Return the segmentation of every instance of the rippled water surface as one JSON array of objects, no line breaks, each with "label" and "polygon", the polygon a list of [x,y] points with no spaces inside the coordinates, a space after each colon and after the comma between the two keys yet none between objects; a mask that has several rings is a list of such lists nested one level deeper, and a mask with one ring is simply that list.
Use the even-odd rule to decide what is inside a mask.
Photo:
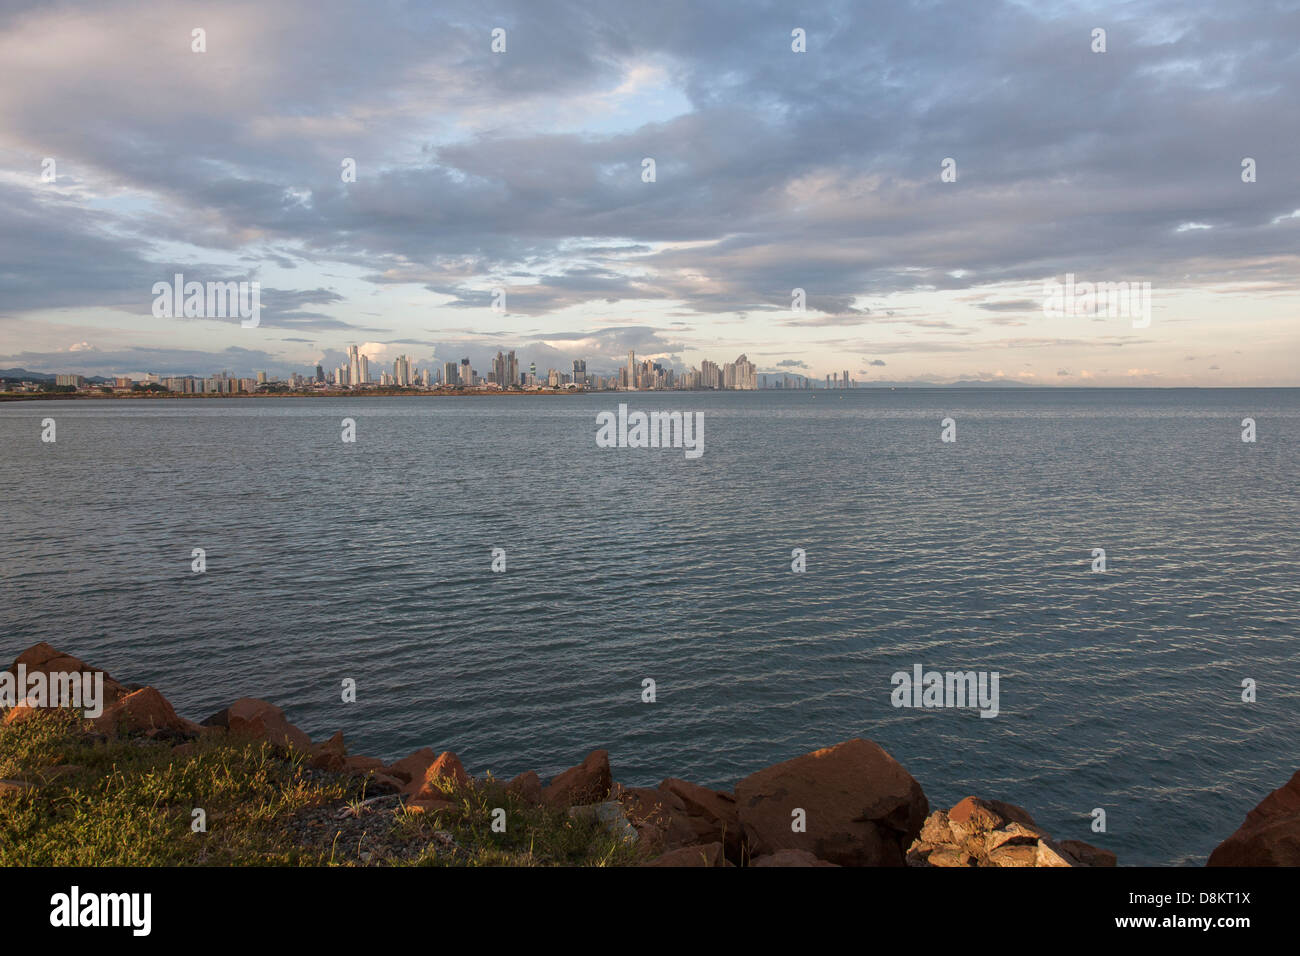
[{"label": "rippled water surface", "polygon": [[[455,749],[473,772],[554,774],[596,747],[608,747],[619,781],[652,786],[669,774],[724,787],[762,766],[857,735],[877,740],[911,771],[936,807],[973,792],[1024,804],[1057,837],[1086,839],[1117,851],[1123,863],[1200,863],[1262,797],[1300,767],[1300,626],[1296,497],[1300,396],[1296,390],[981,390],[977,389],[483,398],[49,402],[0,404],[0,600],[5,661],[38,639],[68,650],[128,681],[157,685],[186,716],[201,718],[244,694],[273,700],[316,739],[342,728],[353,751],[392,759],[423,745]],[[622,401],[634,409],[704,411],[706,453],[596,448],[595,414]],[[891,674],[925,668],[999,671],[1002,714],[893,708]],[[339,703],[342,679],[358,681],[359,703]],[[56,417],[57,443],[40,443],[40,419]],[[1088,831],[1093,807],[1107,809],[1107,833]],[[940,442],[940,418],[956,419],[958,442]],[[206,548],[208,572],[190,573],[192,548]],[[1258,443],[1239,440],[1244,416],[1258,421]],[[1092,548],[1106,548],[1109,571],[1091,573]],[[507,549],[507,572],[491,573],[491,548]],[[807,549],[807,573],[791,573],[791,549]],[[340,441],[341,418],[357,420],[357,443]],[[1241,702],[1242,679],[1258,681],[1258,703]],[[643,679],[656,680],[658,702],[641,704]]]}]

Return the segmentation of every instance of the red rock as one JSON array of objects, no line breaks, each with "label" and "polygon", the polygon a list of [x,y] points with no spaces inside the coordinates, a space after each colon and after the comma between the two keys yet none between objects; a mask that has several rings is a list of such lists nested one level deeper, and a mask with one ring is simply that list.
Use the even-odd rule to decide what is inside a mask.
[{"label": "red rock", "polygon": [[17,676],[19,663],[24,665],[29,676],[35,673],[98,673],[103,675],[103,699],[101,703],[105,708],[130,693],[131,689],[112,678],[107,672],[91,667],[79,659],[57,650],[47,643],[40,642],[19,654],[8,670]]},{"label": "red rock", "polygon": [[553,807],[561,807],[602,802],[609,796],[613,781],[606,749],[590,752],[581,764],[561,773],[543,790],[542,797],[546,804]]},{"label": "red rock", "polygon": [[1300,866],[1300,772],[1296,772],[1288,783],[1269,794],[1247,816],[1241,827],[1216,848],[1209,857],[1207,866]]},{"label": "red rock", "polygon": [[542,802],[542,794],[543,788],[539,777],[534,771],[526,771],[513,778],[507,785],[507,791],[525,803],[536,806]]},{"label": "red rock", "polygon": [[372,771],[382,770],[385,766],[384,762],[376,758],[357,755],[344,757],[344,770],[353,773],[366,773]]},{"label": "red rock", "polygon": [[[803,849],[822,859],[845,866],[904,866],[905,850],[917,836],[928,812],[928,803],[919,785],[893,758],[872,741],[855,739],[772,766],[743,779],[735,788],[739,819],[751,853],[756,857],[785,849]],[[792,812],[798,807],[806,812],[806,833],[792,832]]]},{"label": "red rock", "polygon": [[1272,821],[1276,817],[1300,812],[1300,770],[1286,784],[1267,795],[1247,816],[1243,826],[1249,829]]},{"label": "red rock", "polygon": [[288,722],[282,710],[269,702],[253,698],[241,698],[227,708],[202,722],[204,726],[217,726],[226,728],[229,734],[266,741],[274,745],[286,747],[305,752],[310,751],[311,741],[307,734]]},{"label": "red rock", "polygon": [[669,791],[646,788],[628,788],[619,786],[615,795],[626,817],[637,830],[639,838],[646,846],[667,850],[693,845],[722,841],[707,839],[713,829],[706,821],[691,817],[684,802],[675,794]]},{"label": "red rock", "polygon": [[955,838],[959,841],[976,834],[982,834],[1005,827],[1008,823],[1013,822],[1032,829],[1037,829],[1037,825],[1027,811],[1015,805],[994,800],[987,800],[969,795],[948,811],[948,823]]},{"label": "red rock", "polygon": [[805,850],[783,849],[776,852],[755,858],[750,865],[754,867],[837,867],[838,865],[818,858]]},{"label": "red rock", "polygon": [[389,776],[396,778],[407,784],[415,780],[422,781],[426,770],[437,758],[437,754],[425,746],[385,768],[384,772]]},{"label": "red rock", "polygon": [[456,754],[446,750],[427,769],[415,794],[417,800],[440,800],[446,793],[469,785],[469,778]]},{"label": "red rock", "polygon": [[660,785],[660,790],[672,794],[681,801],[687,814],[694,819],[696,828],[701,831],[697,842],[722,842],[729,858],[738,862],[742,852],[742,833],[736,799],[732,794],[713,790],[676,778],[667,778]]},{"label": "red rock", "polygon": [[147,687],[129,694],[107,707],[99,717],[92,721],[93,727],[100,733],[137,732],[158,729],[180,731],[188,730],[188,723],[179,718],[168,701],[155,688]]},{"label": "red rock", "polygon": [[1117,863],[1117,854],[1091,845],[1085,842],[1076,840],[1062,840],[1058,842],[1060,847],[1085,866],[1094,867],[1115,867]]},{"label": "red rock", "polygon": [[341,731],[335,733],[329,740],[320,744],[313,745],[311,749],[312,757],[309,763],[312,767],[336,772],[344,770],[346,766],[346,749],[344,737]]},{"label": "red rock", "polygon": [[722,843],[712,843],[707,845],[685,847],[670,851],[642,865],[650,867],[721,867],[726,866]]}]

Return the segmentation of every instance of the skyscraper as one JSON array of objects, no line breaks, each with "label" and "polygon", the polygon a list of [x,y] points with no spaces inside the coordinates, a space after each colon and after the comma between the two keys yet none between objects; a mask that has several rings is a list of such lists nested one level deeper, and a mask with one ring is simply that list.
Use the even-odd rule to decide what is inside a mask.
[{"label": "skyscraper", "polygon": [[394,364],[393,376],[394,384],[400,387],[409,387],[412,383],[409,356],[401,355],[395,359]]},{"label": "skyscraper", "polygon": [[457,366],[454,361],[444,362],[444,384],[448,386],[455,386],[458,382],[458,375]]},{"label": "skyscraper", "polygon": [[635,358],[633,350],[629,350],[628,354],[627,373],[627,388],[633,391],[636,387],[636,377]]},{"label": "skyscraper", "polygon": [[586,371],[585,360],[575,359],[573,362],[573,382],[578,385],[586,384]]}]

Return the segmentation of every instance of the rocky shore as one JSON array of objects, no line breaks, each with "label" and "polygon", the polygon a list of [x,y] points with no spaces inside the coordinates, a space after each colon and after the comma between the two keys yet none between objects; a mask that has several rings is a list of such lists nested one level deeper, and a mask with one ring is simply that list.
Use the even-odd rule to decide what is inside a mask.
[{"label": "rocky shore", "polygon": [[[709,789],[677,778],[667,778],[656,788],[623,786],[614,779],[607,751],[595,749],[580,763],[547,781],[528,771],[507,782],[471,776],[454,752],[423,748],[393,762],[349,753],[341,732],[315,743],[270,702],[245,697],[198,723],[179,716],[158,689],[126,684],[43,642],[21,653],[8,670],[14,674],[92,672],[103,675],[103,712],[79,728],[100,746],[127,738],[169,748],[168,761],[185,761],[214,739],[263,743],[278,759],[298,761],[313,773],[344,780],[363,797],[295,816],[295,827],[314,814],[333,820],[383,814],[406,821],[414,817],[437,826],[443,818],[468,812],[505,817],[484,795],[502,794],[516,807],[536,807],[539,813],[610,836],[627,852],[616,861],[649,866],[725,866],[1114,867],[1116,854],[1076,839],[1054,839],[1024,808],[994,799],[968,796],[949,809],[932,809],[918,782],[891,756],[871,740],[853,739],[761,769],[739,781],[732,792]],[[1300,775],[1264,799],[1211,855],[1209,866],[1300,865]],[[456,844],[449,831],[424,829],[383,831],[387,859],[403,858],[402,838]],[[60,774],[42,771],[39,780],[0,780],[0,796],[27,794]],[[2,726],[14,729],[41,715],[43,709],[20,703],[4,713]]]}]

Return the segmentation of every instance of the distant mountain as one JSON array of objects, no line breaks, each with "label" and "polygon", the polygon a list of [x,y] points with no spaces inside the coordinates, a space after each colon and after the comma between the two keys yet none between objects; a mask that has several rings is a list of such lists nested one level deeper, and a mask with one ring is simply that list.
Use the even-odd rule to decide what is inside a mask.
[{"label": "distant mountain", "polygon": [[19,381],[50,382],[54,381],[56,376],[52,374],[42,373],[30,371],[22,368],[11,368],[7,369],[0,369],[0,379],[5,379]]},{"label": "distant mountain", "polygon": [[[0,369],[0,380],[39,382],[55,382],[56,374],[36,372],[22,368]],[[84,376],[87,382],[93,384],[111,383],[113,379],[100,376]]]},{"label": "distant mountain", "polygon": [[858,388],[881,388],[885,387],[898,388],[906,387],[917,388],[961,388],[984,387],[1038,387],[1038,383],[1028,383],[1016,381],[998,380],[962,380],[950,383],[937,383],[921,381],[870,381],[858,383]]}]

